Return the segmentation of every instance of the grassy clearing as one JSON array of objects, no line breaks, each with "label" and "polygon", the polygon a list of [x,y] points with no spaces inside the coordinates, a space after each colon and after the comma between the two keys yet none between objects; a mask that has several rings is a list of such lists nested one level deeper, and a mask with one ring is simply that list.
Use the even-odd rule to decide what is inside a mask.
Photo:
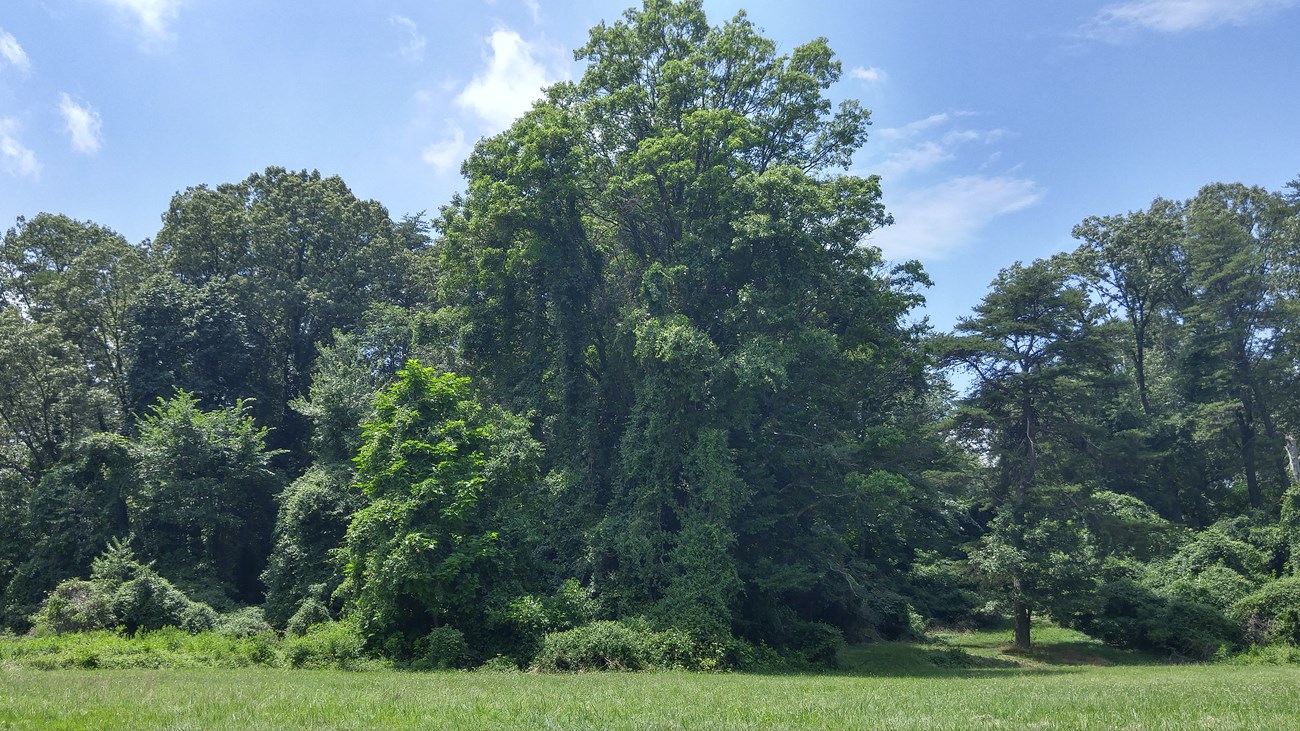
[{"label": "grassy clearing", "polygon": [[1067,669],[988,669],[938,675],[891,677],[659,673],[570,675],[297,671],[263,669],[151,671],[11,671],[0,677],[0,728],[27,729],[475,729],[536,728],[565,729],[717,729],[788,728],[833,729],[1293,729],[1300,714],[1300,673],[1293,668],[1212,666],[1080,668]]},{"label": "grassy clearing", "polygon": [[[566,675],[479,672],[411,673],[378,670],[351,672],[253,667],[42,671],[10,664],[0,675],[0,729],[517,729],[985,729],[1294,729],[1300,714],[1300,666],[1161,665],[1152,658],[1111,649],[1067,629],[1036,627],[1036,650],[1023,654],[1012,653],[1009,631],[938,634],[930,644],[894,643],[849,648],[842,657],[840,671],[828,674],[597,673]],[[224,657],[233,667],[244,663],[244,657],[232,651]],[[217,649],[206,646],[180,649],[197,656]],[[59,647],[57,653],[75,652],[77,647]]]}]

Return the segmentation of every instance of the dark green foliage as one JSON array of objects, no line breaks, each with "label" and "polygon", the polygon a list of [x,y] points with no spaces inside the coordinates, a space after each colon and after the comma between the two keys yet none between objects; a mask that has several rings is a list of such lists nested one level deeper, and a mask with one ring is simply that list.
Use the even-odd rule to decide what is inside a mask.
[{"label": "dark green foliage", "polygon": [[1130,578],[1118,578],[1102,583],[1095,595],[1095,609],[1077,617],[1075,626],[1092,636],[1114,646],[1155,651],[1193,660],[1205,660],[1224,648],[1235,645],[1240,636],[1236,626],[1214,607],[1188,600],[1163,596]]},{"label": "dark green foliage", "polygon": [[265,448],[266,429],[256,426],[242,403],[205,412],[193,396],[181,390],[170,400],[158,402],[140,422],[135,448],[141,482],[130,502],[132,524],[141,553],[157,564],[158,571],[193,593],[221,605],[229,602],[256,603],[262,598],[259,577],[269,550],[274,500],[280,482],[269,465],[274,453]]},{"label": "dark green foliage", "polygon": [[132,351],[127,379],[128,404],[132,413],[143,415],[160,399],[168,398],[180,389],[192,394],[200,401],[215,406],[233,406],[240,399],[262,395],[254,388],[255,346],[244,315],[239,311],[232,288],[218,281],[200,285],[188,284],[169,276],[156,276],[143,288],[130,313],[132,333],[130,344]]},{"label": "dark green foliage", "polygon": [[3,594],[6,625],[22,626],[48,592],[61,580],[87,574],[95,556],[104,550],[112,538],[129,533],[127,499],[138,480],[128,441],[116,435],[100,433],[89,436],[70,446],[59,462],[45,473],[28,500],[27,527],[37,538],[26,547],[28,557],[16,570]]},{"label": "dark green foliage", "polygon": [[1288,577],[1266,583],[1256,591],[1244,597],[1232,606],[1231,613],[1240,623],[1246,639],[1252,644],[1261,645],[1279,643],[1300,646],[1300,577]]},{"label": "dark green foliage", "polygon": [[284,626],[305,598],[315,602],[328,601],[342,580],[342,573],[331,557],[342,542],[353,513],[363,504],[360,491],[353,486],[351,470],[339,465],[322,464],[314,466],[287,487],[278,497],[279,507],[274,534],[275,544],[262,577],[267,589],[265,605],[268,620],[276,626]]},{"label": "dark green foliage", "polygon": [[597,619],[601,613],[601,608],[589,589],[582,588],[576,580],[570,579],[565,581],[554,594],[547,596],[524,595],[509,602],[501,615],[493,622],[509,629],[511,655],[525,659],[533,657],[540,649],[545,636],[551,633],[563,631],[587,624]]},{"label": "dark green foliage", "polygon": [[32,619],[37,633],[60,633],[119,628],[128,633],[171,626],[193,633],[217,628],[220,618],[210,606],[192,600],[149,566],[139,563],[125,542],[113,542],[94,562],[89,581],[74,579],[62,583],[51,592]]},{"label": "dark green foliage", "polygon": [[333,618],[327,606],[320,600],[310,596],[303,600],[295,612],[285,623],[285,632],[289,635],[303,635],[311,627],[317,624],[331,621]]},{"label": "dark green foliage", "polygon": [[248,332],[252,369],[234,396],[257,398],[256,411],[261,422],[273,428],[274,446],[290,449],[292,458],[305,458],[306,425],[289,404],[294,398],[307,392],[318,349],[328,343],[334,332],[359,330],[365,311],[374,303],[404,303],[413,288],[406,277],[414,256],[427,243],[417,225],[397,226],[378,202],[358,200],[340,178],[273,167],[235,184],[192,187],[173,197],[153,246],[154,255],[183,288],[217,289],[230,297],[230,309]]},{"label": "dark green foliage", "polygon": [[711,28],[698,2],[653,2],[594,29],[578,56],[588,64],[581,81],[558,85],[510,130],[481,142],[465,166],[469,190],[439,218],[441,286],[459,355],[487,397],[533,418],[548,492],[538,504],[538,552],[552,587],[573,576],[592,587],[614,616],[640,616],[718,642],[737,632],[754,640],[792,633],[792,621],[822,621],[870,635],[872,594],[894,588],[911,553],[907,541],[932,536],[935,501],[919,470],[938,451],[918,426],[928,386],[915,329],[905,321],[927,279],[914,262],[889,269],[863,238],[886,222],[878,180],[839,174],[865,140],[868,113],[851,100],[835,109],[825,93],[842,71],[823,39],[781,53],[743,15]]}]

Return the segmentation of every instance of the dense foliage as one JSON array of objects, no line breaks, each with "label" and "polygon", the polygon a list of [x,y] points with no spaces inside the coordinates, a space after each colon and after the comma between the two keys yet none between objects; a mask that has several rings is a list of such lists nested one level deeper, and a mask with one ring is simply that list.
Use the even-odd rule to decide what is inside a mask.
[{"label": "dense foliage", "polygon": [[[864,238],[889,223],[878,178],[845,173],[867,136],[868,111],[827,97],[842,68],[820,38],[782,55],[743,15],[710,27],[698,1],[653,0],[590,32],[582,79],[558,84],[505,132],[480,141],[462,169],[468,186],[431,221],[392,218],[378,202],[357,200],[340,179],[272,167],[239,183],[192,187],[174,196],[155,239],[135,247],[101,225],[43,213],[10,228],[0,248],[0,608],[5,626],[21,631],[277,628],[295,638],[289,664],[348,664],[367,651],[413,667],[528,664],[551,669],[732,666],[759,659],[831,663],[843,642],[903,637],[930,622],[971,625],[1009,614],[1025,647],[1035,614],[1081,629],[1108,643],[1197,659],[1239,646],[1300,642],[1295,606],[1300,530],[1297,382],[1300,341],[1300,181],[1286,195],[1237,184],[1209,184],[1192,199],[1079,223],[1077,251],[1005,269],[953,333],[935,334],[915,312],[930,281],[915,261],[888,265]],[[953,395],[945,370],[970,386]]]}]

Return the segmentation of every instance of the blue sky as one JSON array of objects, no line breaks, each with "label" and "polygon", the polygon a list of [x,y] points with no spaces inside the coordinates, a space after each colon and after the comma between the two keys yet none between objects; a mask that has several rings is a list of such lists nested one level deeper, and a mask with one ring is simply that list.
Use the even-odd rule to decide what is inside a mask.
[{"label": "blue sky", "polygon": [[[0,227],[46,210],[108,225],[135,242],[154,236],[172,194],[189,186],[237,181],[272,164],[340,175],[360,197],[379,199],[394,216],[435,210],[464,186],[457,168],[476,138],[504,129],[547,82],[581,75],[571,55],[595,22],[616,19],[629,2],[342,0],[267,2],[263,0],[6,0],[0,8]],[[879,173],[896,225],[871,237],[892,258],[920,258],[936,282],[927,313],[943,329],[977,302],[1000,267],[1071,248],[1070,228],[1085,217],[1144,208],[1154,197],[1185,198],[1210,181],[1239,181],[1276,190],[1300,173],[1300,0],[1079,0],[1068,2],[937,0],[705,3],[712,22],[721,22],[741,8],[787,51],[816,36],[826,36],[846,69],[832,96],[856,98],[873,111],[872,137],[854,161],[854,173]]]}]

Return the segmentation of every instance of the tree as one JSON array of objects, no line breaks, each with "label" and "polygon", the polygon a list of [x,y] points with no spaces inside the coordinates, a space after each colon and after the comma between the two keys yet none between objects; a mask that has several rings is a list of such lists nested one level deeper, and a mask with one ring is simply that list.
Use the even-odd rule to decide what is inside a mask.
[{"label": "tree", "polygon": [[1017,264],[1001,271],[973,316],[960,320],[953,334],[936,339],[935,347],[945,365],[961,369],[974,378],[971,393],[963,399],[954,421],[960,435],[983,451],[991,470],[985,502],[994,513],[987,532],[972,552],[972,563],[989,578],[1011,605],[1015,621],[1015,644],[1029,647],[1031,614],[1086,588],[1088,539],[1076,502],[1083,470],[1070,470],[1087,444],[1088,406],[1105,384],[1112,360],[1100,323],[1104,310],[1089,302],[1085,290],[1068,282],[1068,274],[1059,263],[1039,260],[1028,266]]},{"label": "tree", "polygon": [[[1276,512],[1286,481],[1282,436],[1275,423],[1275,398],[1268,387],[1276,378],[1277,361],[1271,359],[1280,325],[1277,292],[1270,285],[1278,258],[1274,248],[1287,213],[1279,198],[1262,189],[1238,185],[1217,184],[1204,187],[1189,204],[1187,223],[1187,278],[1191,299],[1182,310],[1191,337],[1182,364],[1192,400],[1202,405],[1200,417],[1203,431],[1232,439],[1240,456],[1237,467],[1245,480],[1250,506]],[[1262,462],[1270,468],[1268,501],[1259,477]],[[1260,449],[1261,433],[1268,448]]]},{"label": "tree", "polygon": [[191,187],[173,198],[153,247],[154,254],[181,284],[203,290],[217,284],[234,299],[234,309],[247,331],[256,360],[251,381],[236,395],[258,399],[253,408],[263,422],[275,428],[271,439],[303,457],[306,424],[288,404],[307,390],[318,349],[337,331],[357,330],[367,309],[374,303],[410,304],[422,286],[407,279],[413,257],[427,243],[418,218],[396,225],[380,203],[358,200],[339,177],[323,177],[317,172],[291,172],[274,166],[239,183]]},{"label": "tree", "polygon": [[1158,198],[1146,211],[1132,212],[1123,216],[1090,217],[1073,229],[1073,236],[1085,242],[1074,252],[1073,257],[1082,274],[1101,294],[1105,300],[1121,309],[1129,325],[1134,349],[1132,354],[1138,391],[1144,414],[1152,415],[1147,374],[1151,331],[1162,309],[1173,305],[1179,293],[1183,234],[1182,207],[1173,202]]},{"label": "tree", "polygon": [[76,347],[90,383],[113,395],[113,401],[104,403],[105,413],[99,414],[100,430],[121,429],[128,402],[126,373],[130,367],[129,311],[149,269],[142,249],[128,244],[119,234],[95,224],[43,213],[29,220],[19,218],[16,226],[7,231],[0,252],[0,297],[17,306],[29,320],[56,328],[67,342]]},{"label": "tree", "polygon": [[274,534],[275,542],[263,579],[267,587],[266,618],[274,625],[283,626],[305,600],[328,605],[343,576],[332,554],[341,545],[354,513],[364,505],[363,495],[354,483],[354,459],[361,446],[361,426],[373,419],[375,398],[387,375],[375,358],[386,351],[353,335],[338,335],[332,345],[323,347],[308,396],[294,400],[293,407],[311,419],[313,464],[281,493]]},{"label": "tree", "polygon": [[127,500],[136,484],[135,462],[127,439],[115,434],[98,433],[82,438],[67,446],[59,462],[45,472],[26,503],[27,515],[6,524],[6,529],[18,531],[25,522],[26,557],[4,589],[2,606],[5,625],[23,627],[44,596],[62,580],[83,575],[90,569],[92,560],[106,548],[113,539],[129,535]]},{"label": "tree", "polygon": [[156,563],[159,573],[190,593],[220,606],[236,601],[251,604],[260,603],[263,590],[258,580],[269,552],[274,500],[280,484],[269,463],[276,453],[265,448],[267,429],[256,425],[242,402],[205,412],[193,396],[180,390],[171,399],[158,402],[140,422],[135,448],[140,477],[139,489],[129,498],[132,526],[142,556]]},{"label": "tree", "polygon": [[442,374],[411,360],[375,401],[375,417],[365,425],[356,464],[356,482],[368,503],[353,515],[341,553],[344,564],[344,582],[339,590],[370,641],[390,654],[412,656],[419,640],[433,630],[448,626],[463,633],[480,652],[501,648],[501,638],[493,635],[493,611],[525,592],[528,580],[529,492],[536,486],[538,446],[528,435],[524,420],[479,402],[466,378]]},{"label": "tree", "polygon": [[874,597],[886,594],[909,557],[902,545],[873,543],[859,522],[891,479],[866,479],[877,472],[895,476],[918,498],[901,504],[927,505],[918,467],[934,452],[911,420],[928,389],[916,331],[904,320],[927,280],[915,263],[888,270],[864,237],[887,222],[877,178],[839,174],[866,138],[868,113],[852,101],[835,109],[825,95],[842,71],[823,39],[782,54],[741,14],[721,26],[709,26],[699,3],[652,0],[614,24],[597,26],[576,56],[588,64],[581,81],[557,85],[507,132],[481,142],[464,167],[469,189],[438,218],[441,289],[459,324],[452,335],[469,372],[488,397],[533,418],[533,432],[545,446],[543,469],[553,498],[542,503],[540,550],[553,585],[576,576],[625,614],[648,614],[658,623],[706,634],[736,632],[778,644],[792,643],[807,622],[826,622],[871,635]]}]

